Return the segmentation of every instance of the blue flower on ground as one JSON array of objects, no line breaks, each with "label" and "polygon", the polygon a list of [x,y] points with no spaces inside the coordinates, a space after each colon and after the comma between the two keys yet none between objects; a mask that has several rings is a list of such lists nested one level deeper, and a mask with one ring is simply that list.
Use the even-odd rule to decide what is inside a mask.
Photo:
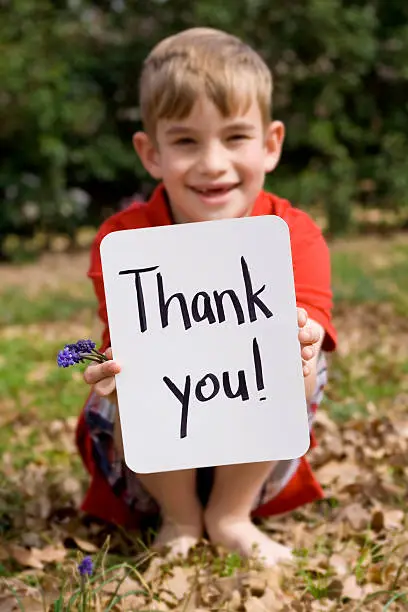
[{"label": "blue flower on ground", "polygon": [[80,575],[83,576],[92,576],[93,572],[93,562],[90,556],[87,556],[83,558],[83,559],[78,565],[78,570]]}]

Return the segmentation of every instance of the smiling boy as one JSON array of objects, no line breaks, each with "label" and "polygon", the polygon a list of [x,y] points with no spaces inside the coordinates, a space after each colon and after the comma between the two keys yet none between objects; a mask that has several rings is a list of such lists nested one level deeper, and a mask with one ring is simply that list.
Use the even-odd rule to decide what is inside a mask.
[{"label": "smiling boy", "polygon": [[334,350],[337,336],[331,322],[330,260],[327,247],[319,229],[305,213],[292,207],[288,201],[262,191],[266,173],[274,171],[279,161],[285,132],[283,122],[271,120],[272,78],[269,70],[259,55],[237,38],[217,30],[194,28],[166,39],[155,47],[145,62],[140,80],[140,106],[144,129],[133,136],[133,144],[146,170],[160,182],[147,205],[135,203],[103,224],[93,245],[89,275],[92,279],[99,302],[99,314],[104,324],[102,348],[110,359],[107,363],[88,367],[83,378],[93,389],[79,421],[77,438],[79,449],[93,480],[82,508],[106,520],[127,525],[135,525],[145,512],[160,511],[162,525],[155,542],[155,548],[170,547],[173,553],[185,553],[206,533],[213,543],[250,556],[254,546],[267,565],[290,558],[290,550],[266,536],[251,522],[251,517],[277,514],[322,497],[322,490],[314,478],[306,459],[213,467],[212,487],[207,504],[203,507],[198,493],[199,469],[152,474],[133,474],[124,466],[114,376],[121,366],[112,360],[99,251],[101,239],[110,231],[269,214],[279,215],[289,226],[298,310],[299,338],[309,415],[311,423],[326,379],[326,369],[322,350]]}]

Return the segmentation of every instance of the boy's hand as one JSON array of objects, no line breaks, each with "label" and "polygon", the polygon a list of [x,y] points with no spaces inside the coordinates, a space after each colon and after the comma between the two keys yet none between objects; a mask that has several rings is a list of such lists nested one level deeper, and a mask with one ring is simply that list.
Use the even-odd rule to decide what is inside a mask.
[{"label": "boy's hand", "polygon": [[84,373],[84,379],[87,384],[92,385],[95,393],[101,397],[105,397],[117,404],[115,375],[119,373],[121,369],[118,363],[112,360],[112,349],[108,348],[105,353],[105,354],[109,361],[99,364],[92,364],[87,367]]},{"label": "boy's hand", "polygon": [[301,355],[303,362],[303,373],[304,377],[308,377],[312,370],[310,361],[318,355],[323,339],[324,331],[321,325],[311,319],[309,319],[306,311],[302,308],[297,308],[299,333],[298,336],[301,347]]}]

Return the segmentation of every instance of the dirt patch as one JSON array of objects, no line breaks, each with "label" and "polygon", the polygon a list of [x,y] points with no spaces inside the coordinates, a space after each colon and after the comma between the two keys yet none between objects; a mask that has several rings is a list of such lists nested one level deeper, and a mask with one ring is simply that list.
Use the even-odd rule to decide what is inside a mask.
[{"label": "dirt patch", "polygon": [[2,264],[0,267],[0,276],[2,284],[2,291],[15,287],[23,289],[30,295],[35,295],[45,290],[52,291],[56,291],[61,290],[68,285],[77,284],[86,281],[86,276],[89,265],[89,251],[82,251],[77,253],[49,254],[44,254],[36,261],[32,263],[22,265],[12,264]]}]

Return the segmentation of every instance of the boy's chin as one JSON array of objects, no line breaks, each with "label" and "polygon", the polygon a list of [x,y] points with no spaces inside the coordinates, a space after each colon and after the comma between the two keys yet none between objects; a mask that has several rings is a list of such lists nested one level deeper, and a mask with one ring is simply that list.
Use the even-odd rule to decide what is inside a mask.
[{"label": "boy's chin", "polygon": [[252,210],[252,205],[235,204],[231,203],[224,206],[197,211],[196,218],[197,221],[207,221],[216,220],[231,219],[245,217],[250,215]]},{"label": "boy's chin", "polygon": [[227,207],[224,209],[214,211],[210,211],[196,215],[194,219],[192,217],[191,221],[201,222],[210,221],[231,219],[243,217],[248,216],[250,212],[243,211],[236,209],[231,209]]},{"label": "boy's chin", "polygon": [[253,207],[253,203],[249,204],[243,201],[231,201],[218,205],[204,205],[195,201],[191,202],[186,201],[184,207],[176,206],[171,206],[175,220],[179,223],[188,222],[198,222],[218,220],[238,218],[250,216]]}]

